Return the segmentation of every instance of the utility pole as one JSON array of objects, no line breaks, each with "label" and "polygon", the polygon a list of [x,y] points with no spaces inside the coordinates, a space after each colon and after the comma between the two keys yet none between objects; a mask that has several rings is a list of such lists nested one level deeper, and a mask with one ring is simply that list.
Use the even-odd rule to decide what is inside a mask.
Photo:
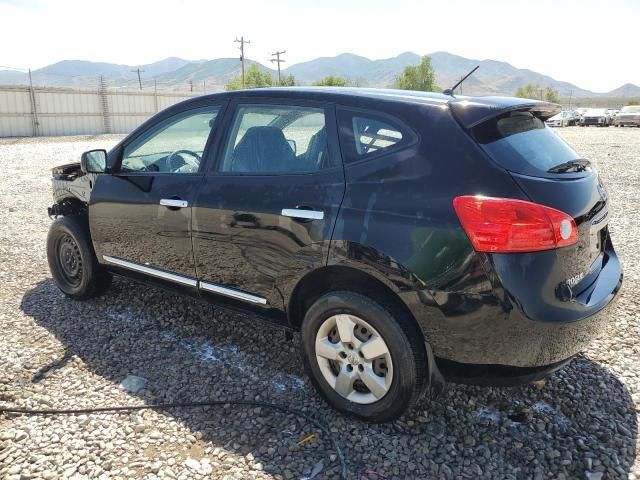
[{"label": "utility pole", "polygon": [[278,78],[278,84],[280,87],[281,83],[281,70],[280,66],[281,62],[285,62],[285,60],[280,58],[280,55],[282,55],[286,53],[286,49],[285,51],[277,51],[271,55],[276,57],[275,59],[273,58],[269,61],[278,63],[277,64]]},{"label": "utility pole", "polygon": [[242,35],[240,39],[236,38],[233,43],[240,43],[240,47],[239,48],[241,53],[240,56],[241,65],[242,73],[242,88],[245,88],[245,76],[244,55],[244,45],[246,44],[250,44],[250,40],[245,40],[243,36]]},{"label": "utility pole", "polygon": [[573,90],[570,90],[569,105],[568,109],[571,110],[571,106]]},{"label": "utility pole", "polygon": [[155,111],[158,112],[158,105],[157,86],[157,81],[154,77],[154,101]]},{"label": "utility pole", "polygon": [[146,71],[139,69],[141,68],[137,68],[137,69],[131,71],[133,72],[137,72],[138,79],[139,83],[139,89],[142,90],[141,76],[141,72],[145,72]]},{"label": "utility pole", "polygon": [[189,81],[190,89],[190,91],[193,92],[193,81],[191,78]]},{"label": "utility pole", "polygon": [[32,116],[33,130],[34,136],[38,137],[39,131],[39,123],[37,113],[37,109],[35,95],[32,78],[32,72],[29,67],[28,72],[30,91],[30,100],[32,111]]}]

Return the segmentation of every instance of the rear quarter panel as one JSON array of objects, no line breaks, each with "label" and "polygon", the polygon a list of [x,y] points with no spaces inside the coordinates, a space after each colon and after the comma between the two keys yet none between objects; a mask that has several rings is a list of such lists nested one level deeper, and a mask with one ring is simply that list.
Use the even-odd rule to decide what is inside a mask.
[{"label": "rear quarter panel", "polygon": [[[479,327],[477,319],[507,315],[494,291],[486,269],[487,257],[474,251],[456,216],[452,203],[455,196],[465,194],[478,194],[516,198],[524,198],[522,192],[507,172],[487,161],[477,147],[452,117],[447,106],[430,106],[385,104],[370,106],[373,112],[380,111],[396,117],[415,131],[418,141],[406,148],[370,159],[365,159],[345,166],[346,192],[337,220],[328,262],[332,265],[356,266],[382,279],[396,291],[414,315],[437,355],[452,351],[451,342],[456,330],[462,335],[470,327]],[[340,125],[343,151],[349,134],[348,125]]]}]

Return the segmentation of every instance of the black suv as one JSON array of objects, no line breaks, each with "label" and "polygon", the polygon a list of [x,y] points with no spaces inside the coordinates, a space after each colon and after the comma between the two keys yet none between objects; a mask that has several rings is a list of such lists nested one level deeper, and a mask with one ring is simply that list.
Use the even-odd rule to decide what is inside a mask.
[{"label": "black suv", "polygon": [[81,162],[53,169],[55,203],[48,212],[56,218],[48,237],[48,257],[53,278],[64,294],[81,300],[104,292],[113,273],[170,288],[229,307],[250,312],[300,332],[307,371],[319,393],[338,410],[375,422],[396,419],[429,388],[440,388],[445,380],[504,385],[540,380],[564,365],[604,329],[612,301],[621,287],[622,272],[607,229],[609,218],[607,194],[593,168],[543,123],[559,111],[559,106],[532,100],[495,97],[471,98],[403,91],[347,88],[294,88],[231,92],[195,98],[170,107],[144,123],[109,152],[98,150],[83,153]]}]

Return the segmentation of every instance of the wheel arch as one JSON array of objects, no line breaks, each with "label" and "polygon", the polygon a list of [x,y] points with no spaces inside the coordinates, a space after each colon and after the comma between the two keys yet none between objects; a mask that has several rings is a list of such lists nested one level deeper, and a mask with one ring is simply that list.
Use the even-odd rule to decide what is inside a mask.
[{"label": "wheel arch", "polygon": [[381,299],[385,304],[393,306],[395,313],[401,313],[412,320],[417,330],[424,336],[417,320],[410,309],[400,296],[398,290],[388,281],[381,279],[382,275],[378,275],[352,264],[348,265],[338,264],[324,266],[309,272],[298,281],[288,301],[287,312],[289,323],[295,328],[299,328],[307,310],[318,298],[329,291],[342,290],[347,290],[366,295],[375,299]]},{"label": "wheel arch", "polygon": [[49,207],[48,212],[49,216],[55,217],[62,216],[71,216],[84,217],[88,222],[88,211],[87,204],[81,200],[73,196],[68,196],[63,198],[58,198],[52,207]]}]

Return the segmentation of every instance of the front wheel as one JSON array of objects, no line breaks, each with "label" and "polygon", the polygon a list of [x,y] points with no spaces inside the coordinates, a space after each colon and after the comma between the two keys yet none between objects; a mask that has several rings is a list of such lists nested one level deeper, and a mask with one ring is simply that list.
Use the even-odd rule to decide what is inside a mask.
[{"label": "front wheel", "polygon": [[91,243],[89,231],[86,220],[80,217],[69,216],[56,219],[50,228],[47,240],[47,252],[49,267],[54,281],[58,288],[66,295],[75,299],[88,299],[104,293],[111,284],[112,275],[102,269],[98,263]]},{"label": "front wheel", "polygon": [[326,401],[341,412],[372,422],[384,422],[396,419],[412,406],[422,396],[427,380],[427,358],[422,334],[411,318],[388,305],[381,304],[362,294],[346,291],[337,291],[326,294],[313,303],[305,315],[302,327],[302,338],[306,370],[316,388]]}]

